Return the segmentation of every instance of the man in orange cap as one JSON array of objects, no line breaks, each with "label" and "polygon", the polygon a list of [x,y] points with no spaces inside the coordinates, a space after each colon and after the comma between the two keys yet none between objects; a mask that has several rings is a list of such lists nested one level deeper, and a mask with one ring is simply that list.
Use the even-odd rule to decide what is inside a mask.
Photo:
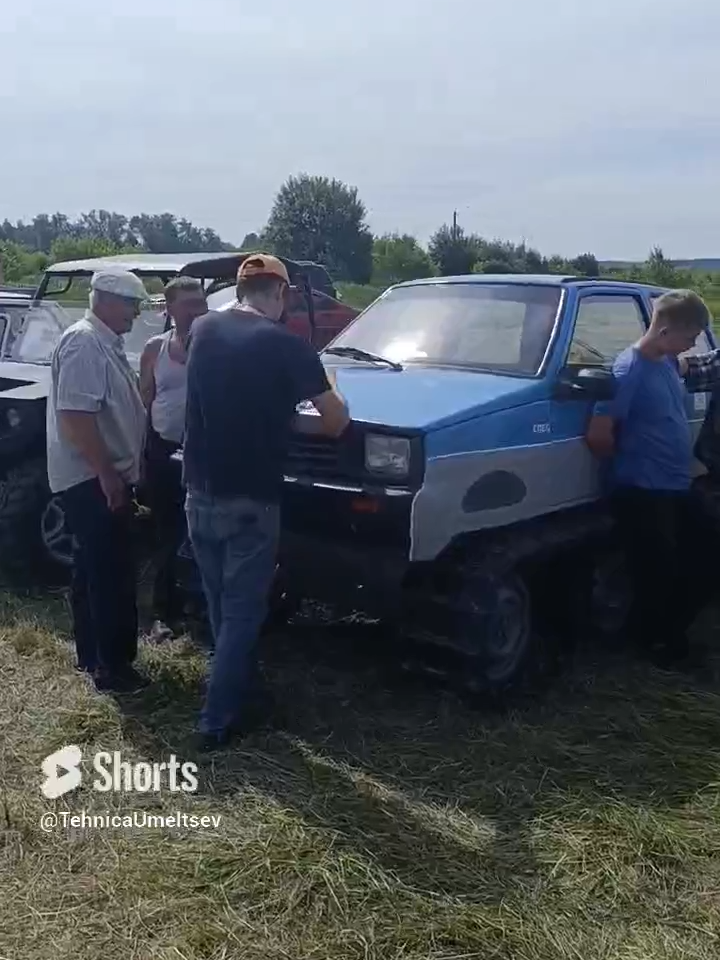
[{"label": "man in orange cap", "polygon": [[316,431],[338,436],[350,422],[346,404],[331,385],[316,350],[307,341],[287,330],[281,322],[291,280],[281,260],[265,254],[250,254],[240,266],[237,281],[238,307],[227,311],[210,313],[194,322],[187,361],[187,401],[183,460],[189,534],[203,583],[215,645],[214,660],[200,719],[201,746],[208,749],[226,744],[233,733],[247,731],[258,696],[256,642],[267,611],[267,599],[274,576],[280,527],[279,507],[288,443],[298,403],[309,400],[320,415],[312,420]]}]

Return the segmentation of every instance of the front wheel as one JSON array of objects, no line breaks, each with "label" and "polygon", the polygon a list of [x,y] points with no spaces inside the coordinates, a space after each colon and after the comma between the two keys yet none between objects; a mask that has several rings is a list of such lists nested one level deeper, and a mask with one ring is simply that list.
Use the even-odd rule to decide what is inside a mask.
[{"label": "front wheel", "polygon": [[459,644],[466,653],[468,673],[467,686],[476,691],[491,694],[501,694],[521,688],[538,679],[545,666],[545,644],[537,626],[531,586],[518,570],[495,574],[470,572],[463,576],[455,604],[457,611],[456,624]]},{"label": "front wheel", "polygon": [[0,564],[10,576],[35,577],[38,573],[54,575],[67,569],[72,560],[71,541],[66,529],[64,512],[60,500],[52,495],[48,486],[45,460],[32,460],[17,464],[6,470],[0,481]]},{"label": "front wheel", "polygon": [[69,569],[73,563],[74,538],[68,527],[67,519],[61,498],[57,496],[51,496],[43,509],[40,519],[40,535],[45,555],[49,563],[61,568]]}]

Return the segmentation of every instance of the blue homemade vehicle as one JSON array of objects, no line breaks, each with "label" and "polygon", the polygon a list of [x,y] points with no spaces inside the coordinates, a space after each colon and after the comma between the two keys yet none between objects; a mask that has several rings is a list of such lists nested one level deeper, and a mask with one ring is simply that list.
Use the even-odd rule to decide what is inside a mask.
[{"label": "blue homemade vehicle", "polygon": [[[475,275],[415,281],[391,287],[322,352],[351,408],[352,424],[339,441],[295,435],[287,468],[280,584],[288,607],[302,597],[334,602],[392,622],[405,632],[453,648],[467,658],[467,676],[476,686],[495,693],[523,683],[546,665],[550,640],[561,619],[605,630],[620,627],[627,598],[622,592],[622,565],[614,549],[611,524],[603,506],[600,468],[583,442],[592,403],[612,394],[611,364],[617,353],[637,340],[648,324],[654,299],[665,291],[653,286],[567,276]],[[687,397],[687,413],[697,433],[704,419],[708,397],[698,393]],[[710,335],[701,335],[694,349],[703,352],[714,347]]]}]

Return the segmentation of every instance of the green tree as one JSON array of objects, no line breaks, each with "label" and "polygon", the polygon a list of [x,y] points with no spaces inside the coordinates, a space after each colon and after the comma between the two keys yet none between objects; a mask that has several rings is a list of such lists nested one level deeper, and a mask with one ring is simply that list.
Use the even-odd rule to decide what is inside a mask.
[{"label": "green tree", "polygon": [[657,285],[672,287],[679,286],[682,281],[680,276],[673,263],[666,258],[662,250],[659,246],[654,246],[651,251],[643,267],[643,273],[646,280]]},{"label": "green tree", "polygon": [[598,262],[595,256],[590,253],[585,253],[578,256],[571,261],[570,265],[575,272],[587,277],[597,277],[601,274]]},{"label": "green tree", "polygon": [[338,280],[347,280],[357,283],[369,283],[372,271],[372,234],[366,223],[366,208],[358,196],[357,188],[349,186],[336,179],[302,174],[289,178],[281,187],[276,197],[262,238],[263,244],[277,254],[300,260],[310,260],[323,264]]},{"label": "green tree", "polygon": [[548,271],[553,274],[566,274],[573,271],[570,270],[568,262],[561,256],[556,254],[548,258],[547,263]]},{"label": "green tree", "polygon": [[139,249],[157,253],[217,251],[232,249],[232,245],[224,243],[214,230],[197,227],[185,218],[180,219],[169,213],[156,215],[142,214],[129,218],[120,213],[104,210],[92,210],[73,221],[64,214],[39,214],[29,223],[18,221],[14,224],[6,219],[0,226],[0,240],[13,242],[30,249],[49,253],[54,243],[61,240],[99,240],[118,247]]},{"label": "green tree", "polygon": [[77,234],[84,238],[101,240],[116,246],[137,246],[137,240],[130,229],[128,218],[121,214],[105,210],[92,210],[87,213],[81,214],[77,224]]},{"label": "green tree", "polygon": [[461,227],[454,227],[444,224],[436,232],[431,239],[429,245],[429,256],[441,276],[454,276],[472,273],[475,265],[479,258],[479,247],[478,240],[474,235],[466,236]]},{"label": "green tree", "polygon": [[373,265],[372,282],[377,285],[387,286],[395,283],[432,276],[433,266],[428,254],[413,236],[406,234],[391,233],[375,238],[373,245]]},{"label": "green tree", "polygon": [[239,249],[242,251],[258,251],[262,245],[260,236],[255,232],[249,232],[244,238]]},{"label": "green tree", "polygon": [[57,239],[53,242],[50,253],[50,263],[109,256],[124,252],[128,249],[107,240],[89,237],[91,238],[69,238]]},{"label": "green tree", "polygon": [[497,259],[493,260],[482,260],[477,262],[473,269],[473,273],[490,274],[510,274],[516,272],[513,264],[504,259]]},{"label": "green tree", "polygon": [[36,283],[47,266],[48,258],[44,253],[31,250],[26,247],[12,241],[0,240],[0,282],[11,284],[32,284]]},{"label": "green tree", "polygon": [[517,250],[516,258],[521,272],[529,274],[545,274],[549,272],[548,261],[535,249],[522,244]]},{"label": "green tree", "polygon": [[151,253],[206,252],[218,252],[229,248],[214,230],[206,228],[199,228],[183,217],[179,219],[173,214],[166,212],[158,215],[142,214],[132,217],[129,222],[131,241]]}]

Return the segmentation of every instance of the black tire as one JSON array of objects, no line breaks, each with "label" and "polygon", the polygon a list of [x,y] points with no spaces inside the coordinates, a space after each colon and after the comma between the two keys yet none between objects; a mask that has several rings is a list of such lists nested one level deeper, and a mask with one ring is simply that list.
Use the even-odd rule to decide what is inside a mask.
[{"label": "black tire", "polygon": [[514,694],[527,693],[538,689],[550,673],[552,647],[539,614],[536,591],[530,577],[518,569],[494,573],[469,566],[463,570],[455,602],[458,639],[465,652],[465,687],[472,692],[494,699],[502,700]]},{"label": "black tire", "polygon": [[624,641],[629,626],[632,600],[632,588],[625,556],[617,546],[611,544],[599,546],[578,559],[574,569],[574,584],[570,594],[572,598],[575,626],[580,633],[589,633],[591,638],[605,644],[613,644]]},{"label": "black tire", "polygon": [[49,514],[53,514],[55,528],[61,515],[64,535],[71,545],[71,539],[64,525],[64,513],[58,500],[51,495],[48,485],[45,461],[40,459],[14,465],[6,470],[0,482],[0,565],[10,575],[29,575],[67,572],[71,563],[69,551],[64,554],[54,549],[58,542],[56,529],[54,539],[48,540],[46,536],[49,528],[47,521]]}]

